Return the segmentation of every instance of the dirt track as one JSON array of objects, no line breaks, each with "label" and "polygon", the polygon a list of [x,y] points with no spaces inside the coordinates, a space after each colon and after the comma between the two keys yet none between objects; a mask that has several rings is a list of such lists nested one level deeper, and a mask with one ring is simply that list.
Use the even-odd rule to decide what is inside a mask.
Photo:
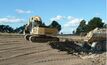
[{"label": "dirt track", "polygon": [[49,43],[32,43],[28,41],[26,41],[22,38],[24,37],[20,35],[0,35],[0,65],[107,65],[105,64],[106,60],[106,52],[101,54],[94,54],[82,56],[76,55],[78,56],[69,54],[65,53],[67,52],[62,52],[61,50],[61,52],[55,49],[53,49],[47,44]]}]

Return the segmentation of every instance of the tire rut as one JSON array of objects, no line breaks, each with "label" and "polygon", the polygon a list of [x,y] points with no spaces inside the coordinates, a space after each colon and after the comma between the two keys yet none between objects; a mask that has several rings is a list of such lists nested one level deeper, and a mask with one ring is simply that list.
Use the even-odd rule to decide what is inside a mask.
[{"label": "tire rut", "polygon": [[11,59],[23,56],[26,56],[32,54],[43,52],[51,50],[52,49],[44,49],[46,50],[36,51],[35,51],[27,53],[16,55],[6,58],[4,58],[0,59],[0,61],[8,60]]}]

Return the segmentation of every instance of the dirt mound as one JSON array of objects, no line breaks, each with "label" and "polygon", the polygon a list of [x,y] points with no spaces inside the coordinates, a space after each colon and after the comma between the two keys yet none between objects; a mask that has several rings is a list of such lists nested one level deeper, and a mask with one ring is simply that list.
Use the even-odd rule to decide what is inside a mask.
[{"label": "dirt mound", "polygon": [[52,41],[54,42],[49,42],[49,44],[53,49],[57,49],[61,51],[65,51],[69,54],[79,54],[83,55],[84,54],[89,54],[102,53],[106,51],[95,51],[91,49],[91,45],[90,47],[87,43],[77,43],[73,41],[68,41],[56,42]]}]

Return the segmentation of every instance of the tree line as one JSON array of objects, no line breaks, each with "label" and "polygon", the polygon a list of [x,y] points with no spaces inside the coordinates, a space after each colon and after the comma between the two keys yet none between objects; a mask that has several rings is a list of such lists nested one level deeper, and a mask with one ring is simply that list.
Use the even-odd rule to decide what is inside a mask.
[{"label": "tree line", "polygon": [[102,19],[98,17],[94,17],[89,21],[88,21],[87,25],[85,20],[82,20],[79,25],[76,29],[76,31],[73,31],[73,34],[75,34],[79,35],[83,33],[85,34],[92,30],[96,28],[106,28],[107,24],[106,25],[103,21],[102,23]]},{"label": "tree line", "polygon": [[[73,31],[73,34],[80,35],[81,33],[85,33],[85,34],[94,29],[97,27],[98,28],[106,28],[107,24],[106,25],[103,21],[102,23],[102,19],[98,17],[94,17],[89,21],[88,22],[86,25],[86,20],[82,20],[76,29],[76,31]],[[0,25],[0,32],[5,33],[5,32],[8,33],[23,33],[24,30],[26,26],[26,24],[24,25],[19,27],[15,29],[11,27],[8,25]],[[56,21],[52,21],[52,23],[50,25],[46,26],[45,23],[42,23],[40,27],[44,27],[53,28],[57,28],[59,32],[61,29],[61,25]]]},{"label": "tree line", "polygon": [[[0,32],[5,33],[23,33],[24,30],[27,24],[24,25],[19,27],[15,29],[8,25],[0,25]],[[46,26],[45,23],[41,23],[39,24],[40,26],[38,27],[42,27],[53,28],[57,28],[59,32],[61,29],[61,25],[56,21],[52,21],[52,23],[50,25]]]},{"label": "tree line", "polygon": [[25,25],[19,27],[15,29],[8,25],[0,25],[0,32],[5,33],[23,33],[23,31],[25,27]]}]

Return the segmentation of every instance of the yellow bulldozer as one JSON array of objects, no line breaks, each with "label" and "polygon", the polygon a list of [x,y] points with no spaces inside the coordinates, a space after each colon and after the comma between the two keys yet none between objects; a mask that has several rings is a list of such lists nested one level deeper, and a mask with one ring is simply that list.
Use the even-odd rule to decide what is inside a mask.
[{"label": "yellow bulldozer", "polygon": [[42,23],[42,21],[41,17],[37,16],[32,16],[29,20],[29,21],[25,28],[24,33],[25,36],[24,37],[25,39],[30,41],[33,42],[41,42],[54,41],[59,41],[59,37],[58,39],[56,36],[58,33],[58,29],[56,28],[50,28],[46,26]]}]

